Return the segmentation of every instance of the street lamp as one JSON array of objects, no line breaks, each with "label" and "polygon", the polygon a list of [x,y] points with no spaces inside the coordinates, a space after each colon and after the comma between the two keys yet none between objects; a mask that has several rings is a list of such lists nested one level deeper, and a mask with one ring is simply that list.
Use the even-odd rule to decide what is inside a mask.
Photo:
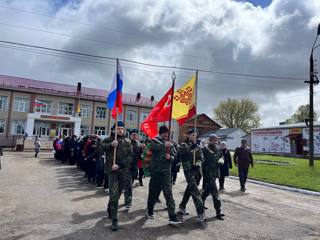
[{"label": "street lamp", "polygon": [[309,166],[314,166],[314,115],[313,96],[314,94],[313,89],[314,85],[320,84],[319,83],[319,81],[314,70],[314,62],[313,53],[314,49],[315,49],[320,46],[320,45],[315,46],[316,43],[319,35],[320,35],[320,25],[319,23],[317,30],[317,34],[314,42],[312,48],[310,58],[310,70],[309,77],[310,77],[309,81],[304,82],[309,83],[310,87],[309,92],[310,101],[309,108]]}]

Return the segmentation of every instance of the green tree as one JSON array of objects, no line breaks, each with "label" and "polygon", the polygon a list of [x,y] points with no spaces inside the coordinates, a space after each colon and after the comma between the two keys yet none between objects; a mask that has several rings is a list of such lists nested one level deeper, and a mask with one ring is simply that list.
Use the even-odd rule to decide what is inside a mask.
[{"label": "green tree", "polygon": [[[303,105],[299,106],[295,113],[288,119],[287,118],[286,123],[293,123],[304,122],[306,118],[307,120],[309,117],[309,105],[307,104],[308,105]],[[314,121],[317,121],[318,118],[316,112],[314,112]]]},{"label": "green tree", "polygon": [[215,118],[222,125],[229,128],[240,128],[248,132],[252,128],[259,127],[260,123],[260,117],[258,113],[258,105],[250,99],[228,99],[225,101],[221,101],[217,107],[213,110]]}]

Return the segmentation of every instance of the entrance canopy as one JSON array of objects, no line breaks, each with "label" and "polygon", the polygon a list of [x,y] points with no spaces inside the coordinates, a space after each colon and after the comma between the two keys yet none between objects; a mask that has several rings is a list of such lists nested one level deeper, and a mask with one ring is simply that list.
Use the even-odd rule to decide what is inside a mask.
[{"label": "entrance canopy", "polygon": [[45,137],[53,137],[61,135],[70,135],[74,134],[75,135],[80,136],[81,117],[76,117],[64,115],[52,115],[40,113],[29,113],[27,116],[27,121],[26,132],[28,135],[28,137],[43,135]]}]

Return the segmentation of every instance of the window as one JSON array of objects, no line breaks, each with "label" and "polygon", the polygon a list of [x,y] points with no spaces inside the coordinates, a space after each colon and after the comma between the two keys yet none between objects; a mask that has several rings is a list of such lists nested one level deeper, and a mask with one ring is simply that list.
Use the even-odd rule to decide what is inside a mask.
[{"label": "window", "polygon": [[128,110],[126,114],[126,121],[129,122],[136,122],[137,120],[137,112],[132,110]]},{"label": "window", "polygon": [[29,99],[25,98],[17,97],[15,97],[14,106],[14,111],[19,112],[29,112],[29,106],[30,104]]},{"label": "window", "polygon": [[86,105],[84,105],[80,104],[80,115],[79,113],[80,117],[86,118],[89,118],[90,116],[90,106]]},{"label": "window", "polygon": [[48,122],[41,122],[35,121],[34,125],[33,134],[33,135],[41,137],[45,136],[46,137],[50,136],[50,134],[51,124]]},{"label": "window", "polygon": [[51,101],[41,100],[40,101],[44,104],[40,106],[36,106],[36,112],[47,113],[51,113],[52,111],[52,103]]},{"label": "window", "polygon": [[140,115],[140,122],[142,122],[146,119],[149,114],[150,113],[145,112],[141,112]]},{"label": "window", "polygon": [[25,134],[25,121],[21,120],[13,120],[12,125],[12,134]]},{"label": "window", "polygon": [[105,119],[106,117],[106,108],[104,107],[97,107],[96,110],[96,118],[99,119]]},{"label": "window", "polygon": [[102,127],[96,126],[94,132],[96,134],[100,136],[103,135],[105,135],[105,127]]},{"label": "window", "polygon": [[7,101],[8,97],[6,96],[0,96],[0,110],[6,110],[7,108]]},{"label": "window", "polygon": [[89,131],[89,126],[87,126],[81,125],[81,136],[86,136],[90,134]]},{"label": "window", "polygon": [[57,113],[67,115],[72,115],[73,113],[73,104],[69,103],[59,103],[59,112]]},{"label": "window", "polygon": [[4,134],[5,132],[5,120],[0,119],[0,134]]}]

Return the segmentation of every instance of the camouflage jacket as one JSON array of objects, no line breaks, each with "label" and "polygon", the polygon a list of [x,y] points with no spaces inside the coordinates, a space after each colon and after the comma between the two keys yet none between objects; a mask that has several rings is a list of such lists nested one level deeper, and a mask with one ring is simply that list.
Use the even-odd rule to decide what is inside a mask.
[{"label": "camouflage jacket", "polygon": [[220,176],[220,168],[218,162],[219,158],[223,157],[220,150],[216,145],[210,144],[209,145],[203,148],[204,159],[203,168],[203,172],[204,176],[210,177],[217,178]]},{"label": "camouflage jacket", "polygon": [[[204,159],[202,151],[199,145],[195,144],[194,144],[190,141],[185,141],[179,146],[178,151],[178,156],[182,164],[184,171],[185,172],[190,171],[196,167],[198,167],[198,169],[201,167]],[[195,163],[194,160],[194,150],[195,152]]]},{"label": "camouflage jacket", "polygon": [[141,145],[141,143],[140,142],[135,140],[131,140],[132,149],[133,153],[132,162],[130,164],[130,168],[137,168],[137,166],[138,160],[142,158],[142,155],[143,151]]},{"label": "camouflage jacket", "polygon": [[[166,154],[165,141],[159,137],[153,138],[150,144],[150,149],[152,153],[150,161],[149,168],[148,169],[151,175],[154,174],[164,173],[169,174],[171,173],[171,164],[172,158],[168,160],[167,158],[166,160]],[[170,154],[172,155],[172,150],[170,150]]]},{"label": "camouflage jacket", "polygon": [[[122,136],[118,136],[118,144],[116,152],[116,158],[115,162],[120,168],[121,169],[129,168],[132,161],[132,157],[133,155],[131,142],[129,139]],[[105,172],[107,173],[111,172],[111,168],[113,163],[114,149],[115,148],[111,146],[111,144],[114,139],[113,135],[103,140],[99,145],[97,149],[98,153],[105,152],[105,160],[106,158],[105,167]]]}]

